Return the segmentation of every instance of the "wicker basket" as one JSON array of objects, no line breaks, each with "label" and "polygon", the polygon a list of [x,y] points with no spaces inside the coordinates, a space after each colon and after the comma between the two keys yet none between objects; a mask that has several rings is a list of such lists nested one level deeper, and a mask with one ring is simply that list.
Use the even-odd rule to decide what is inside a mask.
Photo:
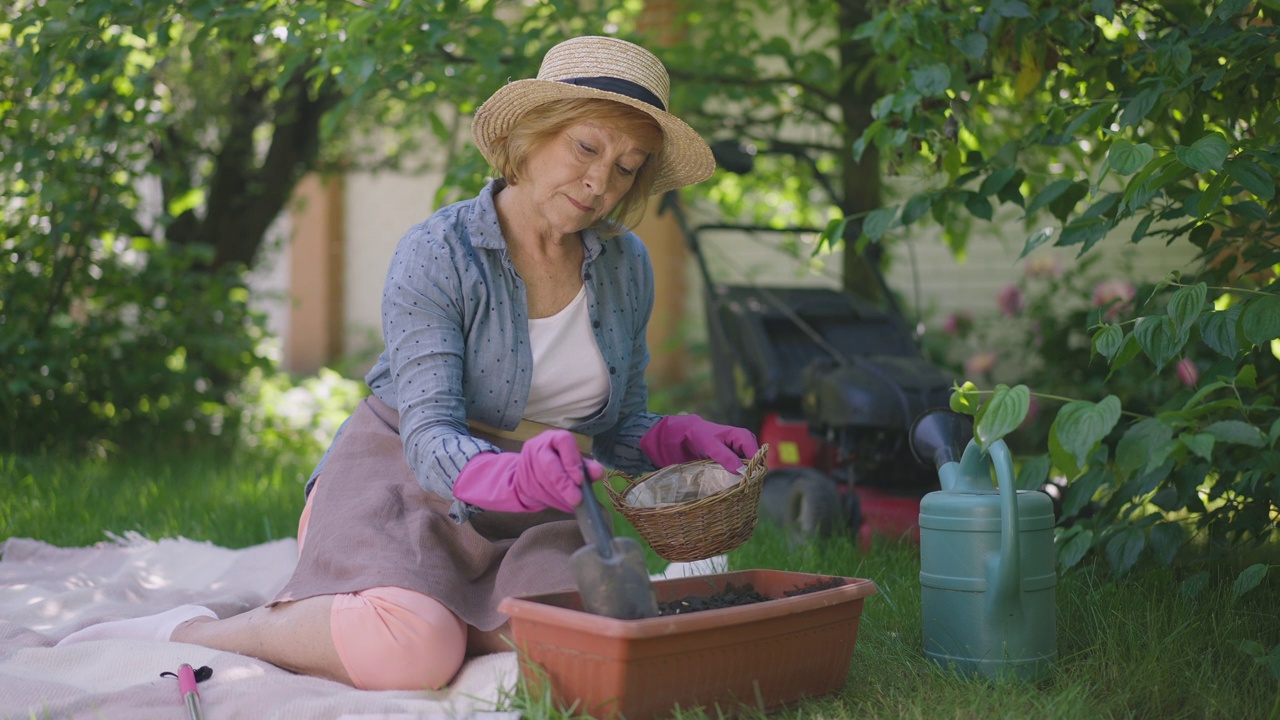
[{"label": "wicker basket", "polygon": [[[655,474],[651,473],[627,482],[623,489],[618,490],[606,481],[605,489],[618,512],[632,524],[640,535],[660,557],[673,562],[687,562],[709,558],[729,551],[743,544],[751,537],[757,522],[759,498],[765,472],[766,444],[747,464],[740,481],[730,488],[690,501],[658,506],[639,506],[628,503],[626,498],[630,492]],[[687,465],[707,464],[715,461],[702,460]]]}]

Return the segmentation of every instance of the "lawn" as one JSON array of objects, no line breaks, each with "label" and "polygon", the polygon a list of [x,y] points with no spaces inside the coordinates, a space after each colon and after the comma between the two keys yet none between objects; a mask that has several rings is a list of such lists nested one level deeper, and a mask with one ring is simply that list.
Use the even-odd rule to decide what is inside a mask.
[{"label": "lawn", "polygon": [[[751,541],[730,555],[731,568],[781,569],[871,578],[881,591],[866,601],[848,682],[839,693],[778,714],[782,718],[1132,718],[1280,718],[1280,551],[1273,544],[1209,567],[1191,560],[1175,568],[1142,567],[1124,579],[1113,578],[1103,564],[1086,563],[1060,576],[1057,588],[1059,661],[1053,673],[1037,683],[996,683],[954,678],[927,662],[921,652],[919,549],[909,543],[881,542],[865,550],[843,537],[791,548],[780,532],[762,524]],[[251,457],[196,453],[183,456],[88,461],[0,456],[0,537],[30,537],[65,546],[87,545],[130,530],[153,538],[181,536],[237,548],[293,535],[307,468]],[[1240,569],[1261,561],[1271,568],[1261,584],[1240,595],[1233,586]],[[510,701],[532,719],[559,715],[527,697],[518,695]]]}]

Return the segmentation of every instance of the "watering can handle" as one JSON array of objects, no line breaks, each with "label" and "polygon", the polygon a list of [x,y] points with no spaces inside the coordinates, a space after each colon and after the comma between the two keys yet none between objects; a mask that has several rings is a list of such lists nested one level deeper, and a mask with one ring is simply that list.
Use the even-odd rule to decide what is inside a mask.
[{"label": "watering can handle", "polygon": [[1016,610],[1021,596],[1021,565],[1017,490],[1011,454],[1002,439],[991,442],[985,450],[973,439],[966,447],[958,465],[951,467],[945,478],[940,468],[940,480],[944,489],[959,492],[982,492],[994,489],[988,462],[994,467],[1001,498],[1001,540],[999,556],[994,558],[988,577],[987,610],[993,621],[997,615]]},{"label": "watering can handle", "polygon": [[1017,488],[1011,454],[1003,441],[997,440],[989,445],[987,452],[994,466],[999,485],[1002,506],[1001,519],[1001,549],[998,567],[996,571],[994,592],[988,594],[988,611],[992,614],[1015,610],[1021,598],[1021,567]]}]

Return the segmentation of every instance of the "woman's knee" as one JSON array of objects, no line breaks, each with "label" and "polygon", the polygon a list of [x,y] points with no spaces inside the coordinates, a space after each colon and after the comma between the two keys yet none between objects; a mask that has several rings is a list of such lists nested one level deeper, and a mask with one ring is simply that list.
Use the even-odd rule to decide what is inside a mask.
[{"label": "woman's knee", "polygon": [[438,689],[448,684],[461,666],[466,654],[468,629],[465,623],[441,603],[423,594],[399,588],[385,587],[335,597],[331,617],[331,627],[339,658],[355,686],[362,689],[379,690],[407,690]]}]

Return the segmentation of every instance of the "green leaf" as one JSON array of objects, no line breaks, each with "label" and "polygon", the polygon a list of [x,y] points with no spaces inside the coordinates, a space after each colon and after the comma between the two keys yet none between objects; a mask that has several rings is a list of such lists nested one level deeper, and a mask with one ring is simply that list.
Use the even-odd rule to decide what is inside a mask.
[{"label": "green leaf", "polygon": [[1264,447],[1267,443],[1266,437],[1259,428],[1251,424],[1237,420],[1222,420],[1214,423],[1205,428],[1204,432],[1219,441],[1256,447]]},{"label": "green leaf", "polygon": [[1066,179],[1059,179],[1052,182],[1035,195],[1026,208],[1025,214],[1029,216],[1033,213],[1047,206],[1063,194],[1069,188],[1077,184],[1084,188],[1085,183]]},{"label": "green leaf", "polygon": [[1165,167],[1177,160],[1173,154],[1166,154],[1154,158],[1133,178],[1126,185],[1120,208],[1122,212],[1126,209],[1135,210],[1145,205],[1154,197],[1160,186],[1153,184],[1152,178]]},{"label": "green leaf", "polygon": [[1221,200],[1230,178],[1224,173],[1218,173],[1201,194],[1196,204],[1196,217],[1205,218],[1221,208]]},{"label": "green leaf", "polygon": [[927,213],[933,201],[933,195],[929,193],[921,193],[911,197],[904,206],[900,220],[900,223],[904,226],[908,226],[912,224]]},{"label": "green leaf", "polygon": [[1214,437],[1207,433],[1183,433],[1179,435],[1179,441],[1196,455],[1206,460],[1211,460],[1215,442]]},{"label": "green leaf", "polygon": [[1136,126],[1142,122],[1155,106],[1163,91],[1157,88],[1148,88],[1139,93],[1124,104],[1119,117],[1119,124],[1121,129]]},{"label": "green leaf", "polygon": [[1051,425],[1048,440],[1048,447],[1053,466],[1057,468],[1067,477],[1072,478],[1080,474],[1081,468],[1071,453],[1064,449],[1057,431],[1056,418],[1055,423]]},{"label": "green leaf", "polygon": [[1268,571],[1268,566],[1261,563],[1256,563],[1246,568],[1241,572],[1233,583],[1232,596],[1234,599],[1238,599],[1247,593],[1258,587],[1266,576]]},{"label": "green leaf", "polygon": [[1106,545],[1106,553],[1109,564],[1115,573],[1122,575],[1128,572],[1138,560],[1146,543],[1144,534],[1140,528],[1128,527],[1114,535]]},{"label": "green leaf", "polygon": [[1238,320],[1244,308],[1242,305],[1236,305],[1224,311],[1214,311],[1201,315],[1199,321],[1201,338],[1208,347],[1227,358],[1233,358],[1239,353],[1240,347],[1236,329]]},{"label": "green leaf", "polygon": [[1024,461],[1018,473],[1016,484],[1019,489],[1026,490],[1035,490],[1043,486],[1047,479],[1051,466],[1051,461],[1048,454],[1041,454]]},{"label": "green leaf", "polygon": [[1098,470],[1091,470],[1069,484],[1063,501],[1062,518],[1073,518],[1092,501],[1095,494],[1102,484],[1104,479],[1104,474]]},{"label": "green leaf", "polygon": [[1225,23],[1245,11],[1251,3],[1251,0],[1224,0],[1214,10],[1210,17],[1210,21],[1218,23]]},{"label": "green leaf", "polygon": [[1246,339],[1260,347],[1267,345],[1273,340],[1280,336],[1280,295],[1267,295],[1250,300],[1245,306],[1240,321],[1240,328]]},{"label": "green leaf", "polygon": [[1122,138],[1113,142],[1109,152],[1107,161],[1112,170],[1121,175],[1128,175],[1136,172],[1152,159],[1154,152],[1152,146],[1146,143],[1136,144]]},{"label": "green leaf", "polygon": [[1146,236],[1147,232],[1155,218],[1155,214],[1147,214],[1139,221],[1132,234],[1130,240],[1131,244],[1137,244]]},{"label": "green leaf", "polygon": [[1068,217],[1074,210],[1077,203],[1088,194],[1088,185],[1083,182],[1074,183],[1061,194],[1049,203],[1050,212],[1061,222],[1065,223]]},{"label": "green leaf", "polygon": [[1220,170],[1230,151],[1229,145],[1222,136],[1215,133],[1202,137],[1189,147],[1180,145],[1175,148],[1175,155],[1182,164],[1198,172],[1204,173]]},{"label": "green leaf", "polygon": [[1120,325],[1105,323],[1095,334],[1092,339],[1093,350],[1102,355],[1109,361],[1118,353],[1124,342],[1125,334]]},{"label": "green leaf", "polygon": [[1174,522],[1158,523],[1151,528],[1149,540],[1151,548],[1156,559],[1162,566],[1170,566],[1186,540],[1186,534],[1181,524]]},{"label": "green leaf", "polygon": [[912,87],[925,97],[930,97],[942,94],[948,89],[951,79],[951,71],[945,64],[937,63],[912,71],[911,80]]},{"label": "green leaf", "polygon": [[1090,548],[1092,544],[1093,534],[1091,530],[1085,529],[1076,533],[1060,546],[1058,553],[1058,564],[1063,570],[1068,569],[1078,564]]},{"label": "green leaf", "polygon": [[1142,349],[1155,364],[1158,373],[1178,352],[1186,340],[1179,341],[1179,334],[1173,320],[1167,316],[1147,316],[1138,319],[1133,334]]},{"label": "green leaf", "polygon": [[978,192],[984,196],[994,195],[1004,188],[1007,183],[1012,179],[1019,169],[1015,167],[1005,167],[999,168],[991,172],[981,185]]},{"label": "green leaf", "polygon": [[975,419],[974,434],[980,445],[985,448],[1019,427],[1026,417],[1030,401],[1030,392],[1026,385],[1018,385],[1012,388],[1002,384],[997,386],[990,400],[982,406]]},{"label": "green leaf", "polygon": [[1152,449],[1163,446],[1173,438],[1173,429],[1156,418],[1146,418],[1132,425],[1125,433],[1117,444],[1115,461],[1118,469],[1127,477],[1145,466],[1149,461]]},{"label": "green leaf", "polygon": [[1060,246],[1068,246],[1078,244],[1082,245],[1078,254],[1082,255],[1105,236],[1114,226],[1114,222],[1104,217],[1080,217],[1070,222],[1064,228],[1056,244]]},{"label": "green leaf", "polygon": [[1115,14],[1116,5],[1114,0],[1091,0],[1090,7],[1091,11],[1109,21],[1113,19]]},{"label": "green leaf", "polygon": [[972,215],[984,220],[991,220],[993,216],[993,208],[991,203],[987,198],[980,194],[975,192],[966,192],[964,204]]},{"label": "green leaf", "polygon": [[988,47],[988,41],[986,36],[979,32],[971,32],[960,38],[953,39],[951,42],[964,56],[974,59],[980,59],[986,54]]},{"label": "green leaf", "polygon": [[1039,230],[1028,238],[1020,255],[1019,259],[1026,257],[1029,253],[1050,240],[1054,237],[1054,229],[1051,227],[1044,227]]},{"label": "green leaf", "polygon": [[881,240],[895,219],[897,210],[896,206],[885,208],[881,208],[871,211],[864,220],[862,229],[864,234],[876,241]]},{"label": "green leaf", "polygon": [[997,0],[990,5],[994,11],[1002,17],[1015,18],[1031,18],[1033,15],[1029,7],[1020,0]]},{"label": "green leaf", "polygon": [[1121,411],[1120,399],[1113,395],[1109,395],[1097,404],[1086,401],[1074,401],[1064,406],[1059,412],[1053,424],[1063,449],[1070,454],[1079,466],[1083,466],[1095,446],[1112,430],[1119,419]]},{"label": "green leaf", "polygon": [[1275,198],[1276,179],[1270,175],[1259,165],[1251,161],[1237,157],[1225,163],[1223,170],[1246,190],[1265,202]]},{"label": "green leaf", "polygon": [[1172,319],[1179,335],[1188,332],[1198,319],[1204,306],[1207,293],[1207,286],[1203,281],[1195,285],[1179,288],[1170,299],[1168,307],[1168,314]]},{"label": "green leaf", "polygon": [[1130,333],[1118,355],[1111,362],[1111,368],[1108,373],[1107,378],[1109,381],[1113,374],[1128,364],[1141,353],[1141,348],[1137,340],[1132,333]]}]

